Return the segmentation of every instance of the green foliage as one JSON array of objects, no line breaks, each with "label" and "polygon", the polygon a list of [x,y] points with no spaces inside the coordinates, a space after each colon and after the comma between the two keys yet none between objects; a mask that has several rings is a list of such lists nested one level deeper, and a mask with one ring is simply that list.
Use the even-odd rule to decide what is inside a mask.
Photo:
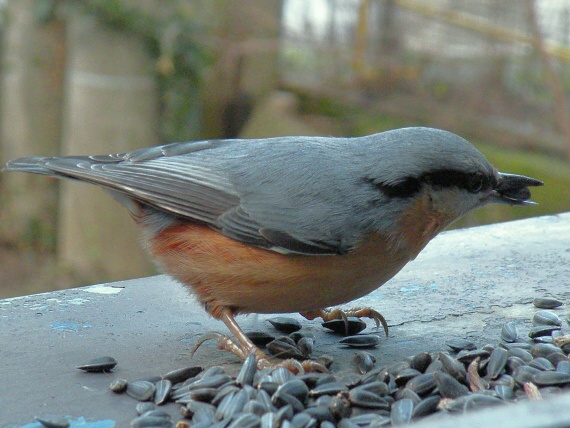
[{"label": "green foliage", "polygon": [[160,129],[161,135],[165,141],[186,141],[198,139],[200,137],[199,130],[200,117],[201,115],[200,104],[196,101],[199,95],[197,86],[183,76],[169,76],[171,77],[159,79],[162,97],[162,115],[165,120],[161,120]]},{"label": "green foliage", "polygon": [[31,218],[28,222],[21,238],[28,248],[32,248],[36,251],[41,252],[54,252],[56,247],[56,231],[54,225],[51,225],[37,218]]},{"label": "green foliage", "polygon": [[365,135],[408,126],[422,126],[416,122],[412,123],[406,119],[380,114],[371,114],[360,107],[344,103],[341,100],[324,96],[320,97],[307,93],[298,93],[299,103],[299,113],[303,114],[327,116],[337,120],[342,123],[346,135],[356,136],[361,135]]},{"label": "green foliage", "polygon": [[382,114],[373,115],[356,113],[352,115],[350,135],[367,135],[398,128],[413,126],[421,126],[421,124],[415,123],[411,123],[410,121],[403,118],[398,118]]},{"label": "green foliage", "polygon": [[188,5],[184,6],[182,2],[172,0],[161,2],[160,7],[149,11],[142,4],[137,8],[136,3],[123,0],[36,0],[35,14],[39,22],[46,22],[58,16],[73,13],[86,13],[94,16],[104,25],[116,31],[134,35],[142,40],[150,55],[156,59],[156,76],[160,90],[161,108],[161,127],[162,139],[166,142],[186,140],[198,137],[200,126],[199,102],[197,98],[197,91],[203,72],[212,63],[212,58],[196,40],[196,35],[202,30]]},{"label": "green foliage", "polygon": [[57,7],[57,0],[35,0],[34,9],[34,16],[37,21],[41,23],[45,23],[55,18],[56,14]]},{"label": "green foliage", "polygon": [[81,0],[85,5],[88,12],[93,14],[102,22],[115,30],[135,34],[143,39],[149,51],[157,60],[157,77],[161,94],[161,132],[163,140],[167,142],[187,140],[197,138],[199,134],[200,114],[197,90],[202,72],[211,62],[211,58],[201,46],[195,41],[194,37],[199,28],[192,15],[177,7],[177,2],[170,2],[170,13],[166,15],[162,13],[150,14],[139,8],[130,7],[122,0]]},{"label": "green foliage", "polygon": [[341,102],[340,100],[326,97],[318,97],[305,93],[298,94],[299,102],[299,112],[302,114],[317,114],[335,118],[342,119],[346,114],[347,109]]}]

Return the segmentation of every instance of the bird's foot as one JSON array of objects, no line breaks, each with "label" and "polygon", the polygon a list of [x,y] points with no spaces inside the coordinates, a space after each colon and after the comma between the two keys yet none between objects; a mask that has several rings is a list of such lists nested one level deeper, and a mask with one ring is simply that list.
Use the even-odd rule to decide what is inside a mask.
[{"label": "bird's foot", "polygon": [[250,354],[255,354],[256,364],[258,369],[273,368],[283,367],[295,374],[303,374],[307,372],[329,372],[324,366],[312,360],[298,361],[294,359],[287,359],[277,363],[271,362],[265,353],[255,346],[244,346],[236,342],[228,336],[215,332],[210,332],[199,339],[194,346],[191,352],[192,356],[203,343],[212,339],[216,339],[217,347],[221,350],[228,351],[237,356],[240,360],[245,361]]},{"label": "bird's foot", "polygon": [[258,348],[254,346],[247,347],[241,344],[237,343],[229,337],[216,332],[210,332],[201,337],[195,344],[191,352],[192,356],[204,342],[215,338],[218,349],[231,352],[243,361],[251,354],[255,354],[257,361],[267,360],[267,356]]},{"label": "bird's foot", "polygon": [[321,317],[325,321],[329,321],[337,319],[341,319],[345,321],[346,328],[348,332],[348,324],[347,317],[351,316],[360,318],[365,317],[370,318],[374,320],[378,329],[381,324],[387,337],[389,330],[385,317],[377,311],[369,307],[356,307],[358,308],[344,309],[339,308],[325,309],[321,309],[307,312],[303,312],[300,314],[309,320]]}]

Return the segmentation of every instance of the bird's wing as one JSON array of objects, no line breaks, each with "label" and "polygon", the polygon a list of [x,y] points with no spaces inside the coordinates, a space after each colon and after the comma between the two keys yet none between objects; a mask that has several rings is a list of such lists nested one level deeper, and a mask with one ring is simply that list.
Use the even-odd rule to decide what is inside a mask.
[{"label": "bird's wing", "polygon": [[212,162],[212,156],[225,155],[213,151],[205,156],[202,152],[229,144],[239,144],[221,140],[214,140],[205,142],[179,143],[154,147],[123,154],[103,156],[76,156],[49,158],[32,157],[17,159],[8,163],[4,171],[21,171],[85,181],[118,191],[144,203],[179,217],[205,222],[227,236],[242,242],[284,253],[315,254],[342,254],[350,249],[350,244],[319,230],[319,226],[306,228],[296,218],[302,208],[301,201],[287,200],[286,204],[293,204],[293,210],[280,206],[280,195],[276,194],[265,202],[254,195],[246,195],[240,180],[223,168],[223,162]]},{"label": "bird's wing", "polygon": [[[75,156],[48,158],[33,157],[16,159],[7,163],[6,171],[22,171],[90,182],[125,194],[135,199],[175,215],[202,221],[213,224],[219,216],[239,203],[239,198],[226,178],[204,165],[188,162],[188,158],[183,156],[147,155],[146,158],[132,156],[133,153],[143,154],[138,151],[125,154],[102,156]],[[153,146],[148,152],[157,151]]]}]

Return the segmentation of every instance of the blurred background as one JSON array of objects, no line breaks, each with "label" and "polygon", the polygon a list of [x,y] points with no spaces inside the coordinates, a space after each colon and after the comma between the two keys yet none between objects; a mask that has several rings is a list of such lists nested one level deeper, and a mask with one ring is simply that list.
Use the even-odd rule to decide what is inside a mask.
[{"label": "blurred background", "polygon": [[[570,0],[25,0],[2,0],[0,4],[0,162],[23,155],[107,154],[176,141],[210,138],[321,135],[357,136],[405,126],[432,126],[450,130],[472,141],[500,170],[528,175],[544,180],[547,186],[534,191],[539,206],[526,208],[490,207],[478,210],[453,226],[460,227],[570,211]],[[148,275],[156,272],[139,245],[137,232],[126,211],[96,187],[23,174],[0,174],[0,298]]]}]

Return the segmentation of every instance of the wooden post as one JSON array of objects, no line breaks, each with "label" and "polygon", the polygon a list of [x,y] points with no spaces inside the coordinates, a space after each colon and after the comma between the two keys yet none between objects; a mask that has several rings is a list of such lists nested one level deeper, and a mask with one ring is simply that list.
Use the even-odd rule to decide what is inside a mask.
[{"label": "wooden post", "polygon": [[276,88],[278,80],[278,54],[282,4],[282,0],[234,0],[230,2],[222,0],[211,0],[199,13],[200,19],[208,28],[209,36],[216,41],[214,48],[217,62],[205,78],[201,90],[201,98],[203,106],[203,136],[207,138],[235,137],[253,104]]},{"label": "wooden post", "polygon": [[[61,117],[65,55],[65,35],[63,21],[53,20],[46,23],[39,23],[34,15],[35,0],[11,0],[6,3],[6,20],[2,52],[0,136],[0,168],[8,160],[21,156],[38,155],[53,156],[58,154],[61,135]],[[53,250],[55,245],[57,200],[57,187],[55,181],[34,175],[10,173],[1,175],[0,234],[2,240],[21,247],[30,247],[36,250]]]},{"label": "wooden post", "polygon": [[[103,28],[91,16],[76,14],[70,17],[68,35],[68,62],[66,88],[63,148],[64,154],[102,154],[124,152],[137,148],[159,144],[157,120],[157,98],[153,73],[154,63],[146,53],[141,41],[134,37]],[[59,254],[61,262],[75,269],[87,279],[107,280],[122,279],[146,275],[150,270],[150,264],[139,244],[139,234],[127,211],[96,187],[81,183],[65,182],[62,187],[60,211],[61,218],[59,230]]]}]

